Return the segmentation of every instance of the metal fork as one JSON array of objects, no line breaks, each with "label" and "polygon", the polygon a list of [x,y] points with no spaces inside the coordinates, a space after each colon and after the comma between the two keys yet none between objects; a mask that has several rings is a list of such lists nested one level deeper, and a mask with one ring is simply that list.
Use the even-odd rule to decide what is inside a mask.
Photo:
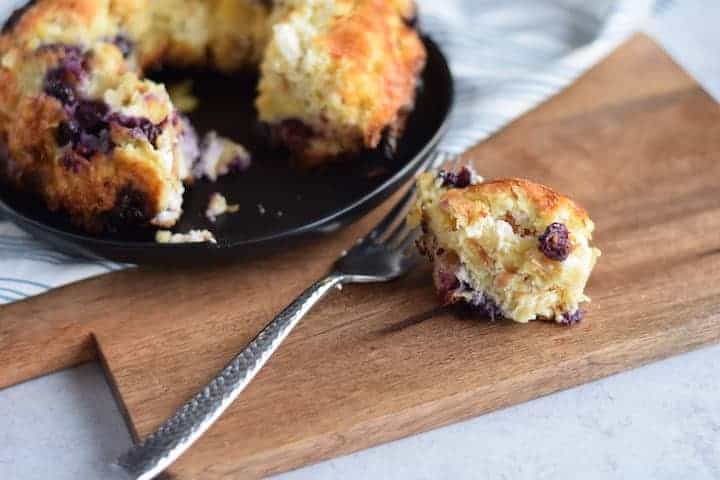
[{"label": "metal fork", "polygon": [[[135,480],[150,480],[164,471],[198,439],[220,416],[249,384],[304,316],[332,289],[346,284],[384,282],[395,280],[407,273],[415,263],[418,257],[410,248],[417,236],[416,232],[409,228],[402,218],[414,196],[415,188],[411,187],[403,197],[369,234],[362,238],[349,250],[340,257],[326,277],[318,281],[303,293],[262,330],[256,338],[236,357],[200,392],[180,408],[153,433],[142,442],[125,453],[117,462],[118,471],[125,478]],[[430,157],[430,165],[436,166],[452,157],[445,154],[437,153]]]}]

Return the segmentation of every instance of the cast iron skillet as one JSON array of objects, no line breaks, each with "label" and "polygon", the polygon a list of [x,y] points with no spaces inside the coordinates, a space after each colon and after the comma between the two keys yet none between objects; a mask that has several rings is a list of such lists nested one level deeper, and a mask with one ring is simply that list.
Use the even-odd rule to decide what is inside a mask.
[{"label": "cast iron skillet", "polygon": [[[191,119],[200,132],[213,129],[246,145],[253,154],[253,166],[246,172],[221,178],[217,183],[196,182],[185,195],[184,214],[174,231],[208,228],[215,233],[218,244],[184,244],[166,245],[154,243],[154,229],[130,232],[119,235],[92,236],[73,227],[63,215],[46,209],[38,199],[6,188],[0,189],[0,210],[24,230],[66,252],[122,262],[168,264],[204,263],[266,253],[274,249],[287,248],[302,238],[331,233],[351,223],[378,205],[399,188],[425,164],[444,132],[453,99],[453,83],[447,62],[435,43],[425,37],[429,61],[423,75],[415,109],[408,119],[406,131],[399,141],[395,155],[388,159],[382,149],[364,152],[359,159],[313,171],[305,171],[290,167],[286,152],[265,148],[256,135],[256,113],[252,107],[257,79],[249,74],[229,77],[209,72],[192,72],[195,93],[201,100],[199,109],[191,115]],[[204,214],[210,194],[214,192],[224,193],[229,202],[241,205],[238,213],[219,217],[215,224],[209,223]],[[189,73],[164,71],[152,77],[170,83],[188,77]]]}]

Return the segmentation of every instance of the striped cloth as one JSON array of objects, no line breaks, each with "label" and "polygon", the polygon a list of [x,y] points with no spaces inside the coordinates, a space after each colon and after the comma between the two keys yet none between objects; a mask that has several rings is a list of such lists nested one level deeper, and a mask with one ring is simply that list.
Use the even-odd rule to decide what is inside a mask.
[{"label": "striped cloth", "polygon": [[[672,1],[664,0],[420,0],[422,29],[439,43],[449,58],[457,83],[457,97],[449,132],[439,148],[448,155],[461,153],[494,133],[518,117],[560,91],[609,53],[621,42],[640,27],[650,15],[669,9]],[[0,304],[17,301],[65,284],[121,269],[127,266],[109,262],[89,261],[59,253],[47,245],[29,237],[9,222],[0,220]],[[4,18],[21,0],[14,0],[0,4],[0,18]]]}]

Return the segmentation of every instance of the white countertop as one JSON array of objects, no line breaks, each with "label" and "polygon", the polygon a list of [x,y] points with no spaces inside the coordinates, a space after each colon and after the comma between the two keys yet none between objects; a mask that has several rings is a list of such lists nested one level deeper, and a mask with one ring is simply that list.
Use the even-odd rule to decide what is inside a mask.
[{"label": "white countertop", "polygon": [[[720,345],[681,356],[471,420],[296,471],[279,477],[286,480],[394,478],[421,479],[455,478],[522,479],[559,479],[568,478],[599,479],[719,479],[720,471]],[[41,378],[0,392],[0,480],[68,480],[104,478],[108,462],[129,446],[130,439],[99,366],[93,364]],[[675,15],[649,28],[681,65],[702,82],[709,92],[720,99],[720,30],[720,3],[716,0],[686,0]]]}]

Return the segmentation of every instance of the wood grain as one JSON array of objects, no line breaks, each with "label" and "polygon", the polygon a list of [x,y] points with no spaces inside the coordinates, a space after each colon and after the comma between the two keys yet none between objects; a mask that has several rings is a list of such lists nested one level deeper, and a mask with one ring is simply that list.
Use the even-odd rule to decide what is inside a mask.
[{"label": "wood grain", "polygon": [[[540,323],[527,326],[469,320],[437,308],[427,266],[390,285],[354,286],[333,294],[305,320],[225,417],[171,471],[173,479],[243,479],[275,473],[419,432],[527,400],[720,340],[720,116],[720,108],[648,38],[638,35],[572,87],[467,154],[485,177],[521,176],[545,183],[580,200],[598,225],[596,240],[604,254],[588,288],[593,300],[586,323],[571,329]],[[275,314],[328,268],[338,253],[371,226],[378,213],[339,234],[248,263],[201,269],[142,269],[124,272],[67,287],[39,298],[0,308],[0,387],[84,361],[99,351],[135,435],[145,435],[203,384]]]}]

